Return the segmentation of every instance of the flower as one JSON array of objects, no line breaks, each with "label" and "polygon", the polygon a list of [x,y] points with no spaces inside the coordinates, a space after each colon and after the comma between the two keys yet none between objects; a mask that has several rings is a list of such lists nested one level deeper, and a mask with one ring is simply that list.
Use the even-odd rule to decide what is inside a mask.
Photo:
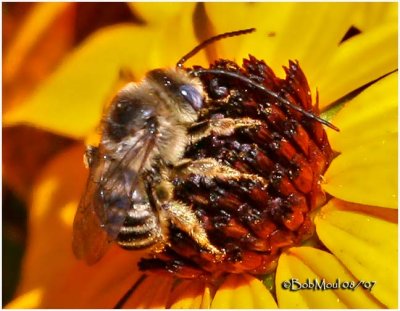
[{"label": "flower", "polygon": [[[146,26],[126,25],[111,26],[95,33],[69,55],[51,76],[46,79],[28,99],[7,111],[3,117],[5,125],[28,124],[75,139],[77,143],[59,154],[43,168],[34,185],[30,205],[28,247],[26,253],[18,297],[7,307],[14,308],[34,307],[111,308],[141,276],[136,264],[143,253],[123,251],[113,245],[99,263],[91,268],[73,258],[70,245],[72,220],[87,174],[82,165],[83,141],[88,138],[100,119],[102,107],[118,85],[117,73],[120,68],[129,67],[137,80],[149,69],[173,65],[185,51],[196,45],[197,37],[205,38],[212,34],[252,27],[258,28],[255,34],[220,41],[189,62],[205,66],[216,56],[238,61],[250,54],[263,59],[277,72],[290,59],[298,59],[312,87],[318,88],[320,107],[341,131],[337,133],[327,129],[331,146],[340,153],[324,175],[323,189],[333,198],[314,214],[318,238],[326,248],[318,249],[312,244],[287,249],[280,257],[275,275],[262,280],[246,274],[230,275],[220,284],[212,286],[201,280],[183,280],[177,283],[172,277],[150,276],[140,282],[123,307],[134,308],[209,308],[346,308],[366,308],[397,307],[397,77],[397,4],[353,3],[294,3],[266,4],[238,3],[226,5],[222,3],[186,4],[134,4],[133,9],[147,22]],[[355,290],[307,291],[288,291],[281,284],[292,279],[313,280],[317,278],[333,283],[338,279],[344,282],[364,282]],[[362,32],[339,45],[346,31],[353,25]],[[361,92],[360,87],[373,83]]]}]

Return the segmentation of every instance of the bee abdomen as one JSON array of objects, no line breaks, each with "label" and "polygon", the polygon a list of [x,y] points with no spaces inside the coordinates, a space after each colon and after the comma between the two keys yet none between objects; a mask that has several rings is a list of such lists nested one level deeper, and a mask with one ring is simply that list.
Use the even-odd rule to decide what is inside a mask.
[{"label": "bee abdomen", "polygon": [[159,239],[161,233],[159,227],[157,218],[152,210],[150,205],[146,204],[137,204],[129,211],[124,223],[120,230],[117,240],[120,246],[126,249],[139,249],[149,247],[156,243]]}]

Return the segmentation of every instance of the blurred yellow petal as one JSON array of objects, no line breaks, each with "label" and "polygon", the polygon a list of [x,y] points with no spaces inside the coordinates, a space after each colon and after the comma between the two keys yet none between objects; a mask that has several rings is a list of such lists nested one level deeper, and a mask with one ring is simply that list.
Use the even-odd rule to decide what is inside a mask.
[{"label": "blurred yellow petal", "polygon": [[[342,282],[358,282],[334,256],[326,252],[309,247],[300,247],[290,249],[280,257],[277,270],[276,279],[276,288],[278,303],[280,308],[377,308],[382,307],[369,292],[361,288],[355,290],[333,289],[327,290],[299,289],[299,283],[313,282],[325,280],[325,282],[334,284],[338,279]],[[291,287],[287,286],[292,282]]]},{"label": "blurred yellow petal", "polygon": [[202,300],[201,304],[199,308],[204,309],[210,309],[212,299],[211,298],[211,290],[209,286],[206,286],[204,292],[202,299]]},{"label": "blurred yellow petal", "polygon": [[210,290],[208,286],[206,286],[205,282],[201,280],[182,280],[174,289],[171,294],[170,303],[169,301],[170,308],[175,309],[189,309],[210,308]]},{"label": "blurred yellow petal", "polygon": [[[26,202],[31,194],[33,182],[35,178],[41,171],[46,162],[62,149],[71,144],[70,140],[60,137],[50,133],[24,126],[14,126],[16,127],[3,128],[2,135],[3,150],[2,157],[3,163],[2,170],[3,182],[9,187],[22,199]],[[20,152],[29,146],[29,152]]]},{"label": "blurred yellow petal", "polygon": [[171,2],[156,3],[146,2],[130,2],[128,4],[132,11],[147,23],[151,25],[164,24],[172,22],[178,18],[182,15],[187,15],[191,16],[194,10],[196,3],[182,2],[171,3]]},{"label": "blurred yellow petal", "polygon": [[11,38],[10,42],[3,42],[3,48],[5,52],[3,63],[3,113],[7,112],[12,107],[19,104],[29,96],[32,92],[59,64],[72,47],[75,37],[76,5],[69,5],[58,3],[34,3],[23,20],[24,24],[20,27],[9,20],[14,18],[7,15],[7,8],[13,7],[13,12],[24,9],[24,4],[5,4],[3,15],[3,29],[7,22],[12,24],[9,31]]},{"label": "blurred yellow petal", "polygon": [[[138,15],[145,21],[148,28],[161,33],[158,39],[158,48],[152,50],[150,56],[148,50],[145,52],[146,56],[157,60],[151,69],[175,65],[179,59],[193,48],[199,43],[193,26],[196,3],[158,3],[137,2],[129,4],[134,13]],[[204,51],[201,51],[189,62],[198,65],[207,66],[208,63],[205,57]]]},{"label": "blurred yellow petal", "polygon": [[151,275],[146,278],[134,292],[130,299],[126,303],[123,307],[125,308],[146,309],[165,309],[171,291],[172,285],[174,279],[171,277],[164,277],[156,275]]},{"label": "blurred yellow petal", "polygon": [[20,296],[4,307],[7,309],[32,309],[39,308],[41,300],[42,300],[43,291],[40,287],[36,289],[32,290]]},{"label": "blurred yellow petal", "polygon": [[[208,15],[212,21],[217,33],[252,27],[258,28],[256,33],[229,40],[220,41],[222,55],[226,58],[233,59],[239,62],[250,54],[265,60],[276,72],[284,73],[281,69],[282,65],[286,65],[289,59],[296,59],[300,61],[301,66],[311,81],[335,51],[338,43],[351,25],[351,16],[360,4],[334,3],[238,3],[228,5],[221,3],[207,3],[206,7]],[[221,14],[230,16],[226,19],[220,18]],[[320,33],[323,28],[323,35]]]},{"label": "blurred yellow petal", "polygon": [[342,152],[332,163],[325,175],[325,183],[322,187],[333,196],[352,202],[385,207],[397,208],[397,84],[398,76],[396,72],[371,86],[345,106],[333,119],[333,123],[341,129],[339,133],[328,130],[329,139],[334,149]]},{"label": "blurred yellow petal", "polygon": [[271,294],[259,280],[249,275],[241,274],[240,275],[230,274],[226,279],[220,287],[219,287],[211,304],[211,308],[235,309],[239,308],[246,309],[255,309],[259,308],[268,309],[272,309],[277,308],[276,303]]},{"label": "blurred yellow petal", "polygon": [[[132,26],[113,26],[98,32],[72,53],[52,76],[46,81],[41,86],[24,104],[4,115],[3,120],[4,124],[26,123],[34,125],[53,132],[76,138],[84,136],[99,123],[101,114],[105,99],[111,90],[113,85],[117,80],[119,70],[126,67],[135,69],[134,73],[140,76],[150,67],[149,60],[144,54],[145,49],[151,50],[151,44],[148,40],[150,33],[138,27]],[[135,46],[129,42],[134,38],[141,44]]]},{"label": "blurred yellow petal", "polygon": [[[77,261],[73,259],[59,271],[54,273],[53,279],[45,285],[46,291],[40,308],[56,308],[62,306],[65,308],[113,308],[142,274],[138,271],[137,264],[139,258],[145,254],[141,253],[124,251],[114,244],[99,262],[92,266],[88,266],[82,261]],[[69,245],[71,240],[67,240]]]},{"label": "blurred yellow petal", "polygon": [[329,104],[350,92],[396,69],[398,64],[398,56],[397,41],[398,35],[397,22],[386,24],[375,28],[370,31],[360,34],[343,43],[337,50],[337,52],[324,70],[319,76],[315,84],[318,88],[319,92],[321,107]]},{"label": "blurred yellow petal", "polygon": [[[171,24],[161,29],[123,25],[104,28],[89,38],[86,42],[76,49],[57,71],[26,101],[20,106],[4,115],[3,123],[7,125],[21,123],[27,123],[59,134],[76,138],[81,138],[95,128],[99,122],[105,101],[108,97],[118,79],[118,74],[121,69],[129,68],[134,74],[136,80],[140,80],[148,70],[161,67],[173,66],[186,51],[194,46],[196,42],[194,35],[190,36],[185,30],[176,39],[181,45],[175,44],[171,45],[167,33],[172,30],[175,25]],[[183,28],[189,22],[187,17],[182,17],[179,23]],[[137,44],[132,44],[133,38]]]},{"label": "blurred yellow petal", "polygon": [[[193,15],[194,5],[189,3],[182,6],[182,10],[175,16],[170,16],[164,23],[151,28],[149,29],[160,29],[160,36],[158,40],[158,44],[156,49],[152,50],[150,54],[148,50],[146,57],[152,59],[154,65],[151,69],[162,67],[175,67],[176,64],[182,57],[199,44],[199,42],[193,27]],[[202,50],[185,63],[185,66],[188,67],[194,64],[206,67],[209,63],[206,57],[205,50]]]},{"label": "blurred yellow petal", "polygon": [[73,257],[70,244],[71,238],[71,230],[72,218],[67,224],[60,216],[62,212],[65,208],[70,208],[71,204],[76,208],[79,198],[84,186],[86,173],[82,163],[82,158],[83,146],[71,148],[54,159],[44,168],[35,184],[34,191],[32,194],[31,207],[29,218],[29,228],[28,245],[23,270],[24,279],[22,281],[22,290],[45,284],[54,278],[53,272],[65,266],[66,262],[71,261]]},{"label": "blurred yellow petal", "polygon": [[[82,161],[83,146],[79,145],[68,149],[60,154],[44,167],[42,173],[34,184],[29,219],[29,233],[25,257],[22,269],[22,277],[18,291],[19,295],[41,288],[40,300],[36,300],[39,308],[54,308],[62,306],[66,308],[105,307],[112,308],[138,275],[137,261],[143,253],[137,252],[128,252],[113,246],[99,263],[94,266],[90,267],[74,258],[71,245],[73,217],[85,184],[86,174]],[[19,300],[23,306],[24,300],[15,299],[16,304]]]},{"label": "blurred yellow petal", "polygon": [[5,53],[3,61],[3,76],[6,82],[13,79],[15,75],[23,64],[24,59],[33,47],[42,37],[42,36],[54,22],[59,18],[72,3],[67,3],[59,2],[57,3],[36,3],[32,9],[22,25],[21,25],[17,35]]},{"label": "blurred yellow petal", "polygon": [[397,286],[397,239],[398,235],[397,224],[384,219],[372,216],[369,214],[351,210],[346,211],[340,200],[334,199],[329,202],[327,206],[323,207],[315,220],[318,236],[325,245],[347,268],[358,280],[376,283],[371,292],[380,302],[390,308],[397,308],[397,295],[398,291]]}]

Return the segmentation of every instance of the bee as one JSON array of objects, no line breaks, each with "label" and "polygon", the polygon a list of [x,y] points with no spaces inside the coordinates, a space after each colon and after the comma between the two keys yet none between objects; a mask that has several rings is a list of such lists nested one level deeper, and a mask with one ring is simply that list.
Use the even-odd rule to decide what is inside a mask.
[{"label": "bee", "polygon": [[189,236],[202,251],[213,256],[216,262],[224,259],[224,250],[216,247],[209,238],[202,224],[190,206],[175,199],[172,179],[195,175],[222,180],[248,179],[265,185],[267,181],[256,175],[242,173],[213,159],[192,160],[183,158],[186,148],[212,133],[221,136],[228,136],[239,127],[258,127],[258,121],[247,118],[232,119],[228,118],[214,118],[200,124],[197,120],[207,97],[199,78],[200,74],[223,75],[236,79],[273,97],[279,102],[309,117],[333,128],[334,126],[311,113],[293,105],[286,99],[239,73],[216,69],[200,69],[186,70],[183,66],[186,60],[208,45],[220,39],[249,33],[255,31],[255,28],[221,34],[206,40],[179,60],[175,69],[157,69],[149,71],[141,82],[127,84],[115,97],[103,118],[101,139],[98,147],[88,146],[85,155],[85,162],[89,170],[87,185],[78,207],[73,224],[73,251],[77,258],[83,259],[89,264],[95,263],[103,256],[111,242],[115,242],[125,249],[131,250],[147,248],[156,253],[162,252],[169,243],[170,228],[173,226]]}]

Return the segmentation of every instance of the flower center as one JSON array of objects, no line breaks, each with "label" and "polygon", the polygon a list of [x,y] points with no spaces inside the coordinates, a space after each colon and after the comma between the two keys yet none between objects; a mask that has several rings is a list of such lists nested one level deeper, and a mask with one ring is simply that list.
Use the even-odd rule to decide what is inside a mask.
[{"label": "flower center", "polygon": [[[223,166],[227,166],[239,172],[239,177],[216,178],[200,176],[193,174],[187,178],[174,180],[176,199],[186,203],[191,206],[203,225],[212,244],[226,254],[222,261],[216,261],[212,255],[203,250],[178,228],[171,227],[171,245],[155,259],[145,259],[139,264],[143,270],[166,270],[182,277],[210,276],[224,272],[239,273],[246,272],[258,275],[269,273],[275,269],[279,255],[286,248],[298,245],[312,236],[315,228],[309,214],[327,200],[320,186],[322,176],[333,158],[333,153],[321,123],[287,106],[282,105],[278,100],[233,77],[206,74],[200,78],[207,94],[204,107],[199,118],[199,124],[206,124],[210,120],[240,120],[253,126],[237,126],[230,133],[221,134],[221,129],[211,127],[209,133],[186,150],[185,158],[196,160],[207,158],[215,159]],[[305,76],[297,63],[289,61],[285,79],[279,79],[265,63],[250,56],[240,68],[236,63],[224,60],[217,61],[211,68],[239,73],[268,88],[302,109],[318,116],[318,108],[312,104],[311,93]],[[259,183],[260,176],[266,183]]]}]

